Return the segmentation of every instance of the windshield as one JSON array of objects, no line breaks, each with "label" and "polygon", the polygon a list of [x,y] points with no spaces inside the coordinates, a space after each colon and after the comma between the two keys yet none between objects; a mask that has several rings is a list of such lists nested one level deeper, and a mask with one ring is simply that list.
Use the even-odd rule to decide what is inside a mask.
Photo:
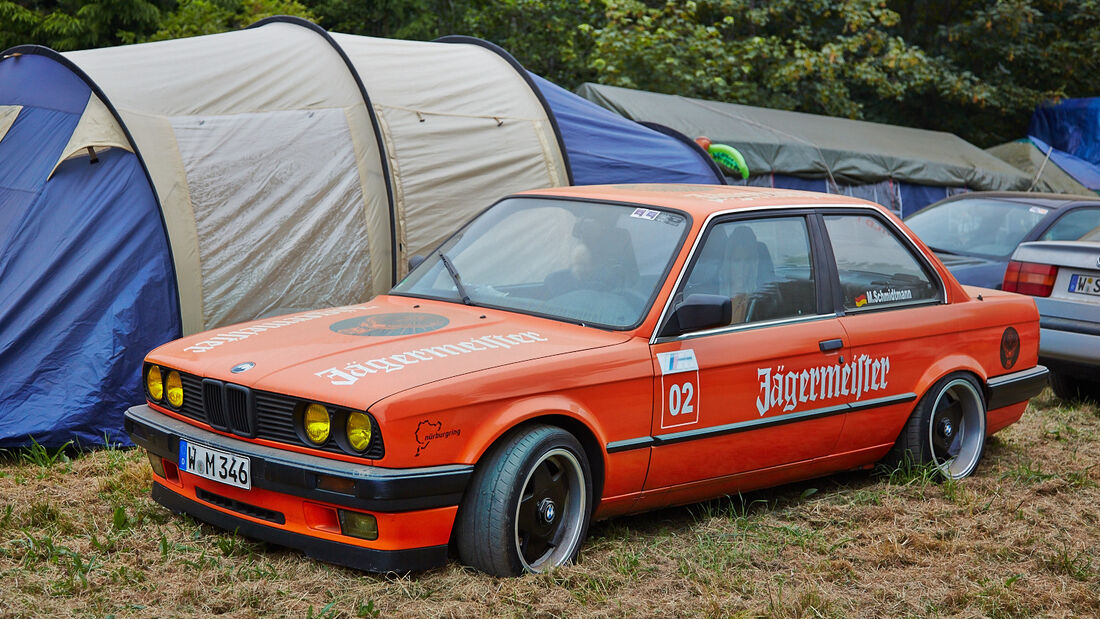
[{"label": "windshield", "polygon": [[919,211],[904,221],[919,238],[933,249],[957,254],[1008,257],[1026,236],[1050,210],[1045,207],[1004,200],[984,198],[976,198],[953,201]]},{"label": "windshield", "polygon": [[520,311],[574,322],[623,329],[640,324],[685,237],[688,221],[684,214],[652,208],[553,199],[520,197],[503,200],[474,220],[432,253],[390,292]]}]

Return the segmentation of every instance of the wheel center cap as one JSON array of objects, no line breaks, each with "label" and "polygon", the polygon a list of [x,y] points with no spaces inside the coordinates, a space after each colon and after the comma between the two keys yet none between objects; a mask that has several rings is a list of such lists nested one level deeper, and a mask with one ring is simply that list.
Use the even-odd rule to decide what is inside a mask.
[{"label": "wheel center cap", "polygon": [[545,498],[539,503],[538,512],[543,522],[547,524],[552,524],[556,517],[556,505],[550,498]]},{"label": "wheel center cap", "polygon": [[953,434],[954,430],[953,425],[950,419],[942,418],[940,425],[940,431],[941,435],[945,438],[950,438]]}]

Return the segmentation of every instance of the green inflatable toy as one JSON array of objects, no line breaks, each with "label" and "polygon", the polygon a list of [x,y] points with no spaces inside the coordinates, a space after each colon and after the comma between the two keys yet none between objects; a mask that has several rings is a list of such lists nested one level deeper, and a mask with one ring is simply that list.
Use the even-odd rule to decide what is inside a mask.
[{"label": "green inflatable toy", "polygon": [[722,166],[738,174],[744,179],[749,178],[749,171],[743,156],[738,150],[728,145],[711,143],[707,149],[712,158]]}]

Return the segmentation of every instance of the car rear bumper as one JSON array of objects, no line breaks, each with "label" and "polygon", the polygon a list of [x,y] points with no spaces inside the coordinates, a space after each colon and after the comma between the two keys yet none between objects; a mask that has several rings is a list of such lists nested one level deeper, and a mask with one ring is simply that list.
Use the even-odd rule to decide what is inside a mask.
[{"label": "car rear bumper", "polygon": [[[264,541],[293,548],[324,561],[370,571],[417,571],[444,564],[447,559],[447,546],[459,502],[473,471],[473,466],[457,465],[408,469],[389,469],[298,453],[236,439],[195,427],[142,404],[126,411],[126,429],[133,440],[172,472],[162,475],[154,471],[153,499],[174,511],[190,514],[210,524]],[[180,439],[250,458],[251,489],[238,488],[178,470]],[[343,534],[341,520],[349,512],[372,514],[377,522],[377,539],[369,540]]]},{"label": "car rear bumper", "polygon": [[991,411],[1026,401],[1040,393],[1048,383],[1049,370],[1041,364],[1028,369],[992,378],[987,381],[989,393],[989,400],[986,408]]},{"label": "car rear bumper", "polygon": [[[1040,322],[1040,345],[1039,354],[1041,358],[1069,362],[1080,365],[1100,366],[1100,323],[1065,324],[1070,321],[1061,321],[1051,318]],[[1077,323],[1081,321],[1071,321]]]}]

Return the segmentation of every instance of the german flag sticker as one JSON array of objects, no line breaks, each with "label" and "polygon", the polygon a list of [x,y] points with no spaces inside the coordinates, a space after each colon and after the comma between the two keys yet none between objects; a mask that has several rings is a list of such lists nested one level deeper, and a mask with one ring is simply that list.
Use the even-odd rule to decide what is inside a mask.
[{"label": "german flag sticker", "polygon": [[861,307],[867,304],[867,299],[866,294],[862,294],[856,297],[855,296],[855,301],[856,307]]}]

